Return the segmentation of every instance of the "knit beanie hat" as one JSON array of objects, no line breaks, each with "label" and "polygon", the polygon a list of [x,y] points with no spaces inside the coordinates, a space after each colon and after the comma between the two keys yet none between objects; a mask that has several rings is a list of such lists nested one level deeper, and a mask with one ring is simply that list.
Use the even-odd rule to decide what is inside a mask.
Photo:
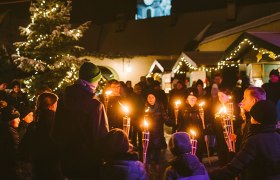
[{"label": "knit beanie hat", "polygon": [[192,147],[189,135],[187,133],[183,132],[175,132],[171,137],[169,141],[169,148],[172,153],[177,156],[181,154],[187,153],[191,152],[192,148]]},{"label": "knit beanie hat", "polygon": [[279,71],[276,69],[272,69],[270,72],[269,76],[273,75],[278,76],[279,76]]},{"label": "knit beanie hat", "polygon": [[80,67],[79,74],[79,78],[89,82],[92,83],[97,81],[101,79],[101,72],[99,68],[94,64],[90,62],[86,62]]},{"label": "knit beanie hat", "polygon": [[126,133],[121,129],[116,128],[111,130],[110,130],[108,134],[106,136],[104,142],[104,149],[108,152],[106,152],[107,154],[112,156],[127,153],[129,149],[129,141]]},{"label": "knit beanie hat", "polygon": [[272,101],[266,100],[263,100],[259,101],[255,104],[253,106],[250,111],[250,114],[254,119],[255,120],[262,124],[276,124],[277,116],[276,106]]},{"label": "knit beanie hat", "polygon": [[1,113],[2,111],[1,116],[2,116],[1,119],[6,122],[13,120],[20,117],[20,114],[14,107],[10,106],[5,106],[7,107],[2,108]]},{"label": "knit beanie hat", "polygon": [[198,98],[198,92],[197,88],[190,88],[189,90],[188,88],[187,95],[186,97],[190,96],[194,96]]}]

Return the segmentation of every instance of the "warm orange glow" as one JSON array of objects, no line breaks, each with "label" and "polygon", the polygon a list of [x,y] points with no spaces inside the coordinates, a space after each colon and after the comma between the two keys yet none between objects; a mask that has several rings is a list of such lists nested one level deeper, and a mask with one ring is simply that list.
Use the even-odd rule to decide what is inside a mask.
[{"label": "warm orange glow", "polygon": [[196,136],[196,134],[194,130],[190,130],[191,135],[194,137]]},{"label": "warm orange glow", "polygon": [[105,92],[106,96],[108,96],[112,94],[112,92],[113,91],[109,90]]},{"label": "warm orange glow", "polygon": [[119,102],[119,103],[123,109],[126,115],[127,114],[129,113],[129,109],[128,106],[124,105],[123,104]]},{"label": "warm orange glow", "polygon": [[205,102],[202,102],[198,105],[201,107],[205,105]]},{"label": "warm orange glow", "polygon": [[147,130],[148,129],[148,125],[149,125],[147,121],[144,119],[144,125],[143,123],[144,127],[144,130]]},{"label": "warm orange glow", "polygon": [[149,112],[149,108],[148,106],[145,110],[145,113]]},{"label": "warm orange glow", "polygon": [[180,99],[179,101],[178,99],[175,103],[175,107],[177,108],[181,103]]},{"label": "warm orange glow", "polygon": [[219,114],[226,114],[227,112],[227,110],[225,106],[221,107],[221,108],[219,112]]}]

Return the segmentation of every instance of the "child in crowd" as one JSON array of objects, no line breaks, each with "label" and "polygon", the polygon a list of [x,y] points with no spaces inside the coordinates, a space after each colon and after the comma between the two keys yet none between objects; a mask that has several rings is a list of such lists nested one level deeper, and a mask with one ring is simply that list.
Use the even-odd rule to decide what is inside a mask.
[{"label": "child in crowd", "polygon": [[196,156],[191,154],[192,146],[190,140],[190,138],[188,134],[184,132],[177,132],[172,135],[169,142],[169,148],[172,153],[175,157],[175,158],[170,161],[170,166],[166,168],[164,175],[164,179],[168,180],[179,179],[183,179],[185,178],[189,180],[209,180],[209,177],[207,172],[204,166],[199,160]]},{"label": "child in crowd", "polygon": [[101,179],[107,180],[111,179],[126,180],[145,180],[149,179],[144,166],[138,159],[138,154],[130,150],[129,140],[126,133],[122,130],[117,128],[111,130],[107,135],[104,140],[104,157],[105,163],[102,168]]}]

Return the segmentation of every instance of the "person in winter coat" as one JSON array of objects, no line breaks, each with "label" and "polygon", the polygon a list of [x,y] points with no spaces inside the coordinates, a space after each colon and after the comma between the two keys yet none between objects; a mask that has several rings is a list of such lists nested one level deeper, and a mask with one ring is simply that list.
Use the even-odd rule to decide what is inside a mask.
[{"label": "person in winter coat", "polygon": [[[261,100],[266,100],[266,93],[264,89],[260,87],[247,87],[249,88],[245,89],[243,99],[240,104],[240,107],[245,111],[243,116],[244,120],[241,131],[242,133],[240,145],[240,149],[242,149],[243,145],[246,141],[249,129],[250,129],[251,123],[251,117],[249,114],[249,113],[251,109],[255,103]],[[247,112],[248,114],[246,114]]]},{"label": "person in winter coat", "polygon": [[147,152],[146,160],[148,165],[148,169],[151,170],[151,164],[153,163],[155,164],[156,174],[159,175],[161,174],[160,170],[161,154],[161,150],[166,148],[167,146],[164,135],[164,123],[165,123],[170,126],[170,120],[165,110],[163,105],[159,102],[157,101],[157,97],[155,91],[151,91],[147,93],[147,100],[145,104],[145,115],[149,124],[150,130],[149,128],[150,135],[149,144]]},{"label": "person in winter coat", "polygon": [[209,177],[207,172],[204,166],[199,160],[196,156],[191,154],[192,148],[189,135],[187,133],[183,132],[177,132],[172,135],[169,141],[169,148],[172,153],[175,157],[170,162],[170,166],[167,167],[164,174],[164,180],[184,179],[185,178],[189,180],[209,180]]},{"label": "person in winter coat", "polygon": [[263,84],[262,87],[265,91],[267,96],[267,100],[271,100],[272,101],[276,104],[280,98],[280,92],[279,94],[280,88],[280,80],[279,73],[278,69],[274,69],[270,71],[269,78],[270,79],[269,82]]},{"label": "person in winter coat", "polygon": [[[227,88],[222,86],[219,90],[218,95],[220,104],[219,109],[216,110],[215,119],[213,123],[213,127],[216,137],[216,147],[220,166],[223,166],[229,162],[233,157],[235,153],[233,150],[230,150],[227,144],[226,139],[224,133],[224,126],[225,128],[224,122],[223,115],[222,117],[221,110],[222,108],[226,108],[226,112],[229,114],[231,111],[229,104],[230,105],[231,101],[230,96],[231,98],[231,91]],[[235,119],[237,119],[236,108],[236,104],[233,104],[233,108],[234,116],[230,115],[228,117],[232,118],[233,125],[234,129],[234,133],[239,132],[240,126]],[[235,141],[237,136],[236,134],[232,134],[231,138]]]},{"label": "person in winter coat", "polygon": [[247,140],[244,146],[236,156],[227,165],[222,168],[209,172],[211,179],[218,179],[225,180],[233,178],[243,171],[245,175],[245,179],[251,180],[255,179],[270,180],[280,180],[280,134],[276,130],[276,108],[274,103],[270,101],[266,100],[259,101],[251,108],[250,113],[252,117],[250,129],[247,138]]},{"label": "person in winter coat", "polygon": [[173,119],[175,119],[174,109],[176,101],[179,101],[184,102],[185,99],[187,94],[186,86],[185,86],[184,82],[180,81],[176,82],[174,89],[172,89],[169,93],[169,97],[168,112],[169,116]]},{"label": "person in winter coat", "polygon": [[17,129],[20,121],[19,117],[21,117],[19,113],[16,109],[11,106],[7,106],[3,108],[2,107],[1,113],[0,115],[2,120],[0,123],[0,179],[18,179],[17,171],[18,169],[17,167],[18,155],[19,135],[16,129]]},{"label": "person in winter coat", "polygon": [[177,129],[178,132],[190,132],[191,130],[195,132],[196,133],[197,145],[197,149],[196,154],[197,156],[200,160],[201,162],[203,156],[203,152],[205,148],[204,133],[202,121],[199,112],[199,107],[197,103],[198,93],[197,89],[196,88],[192,88],[188,91],[186,100],[185,105],[180,111],[178,120]]},{"label": "person in winter coat", "polygon": [[95,90],[101,77],[101,71],[97,66],[90,62],[86,62],[79,68],[79,78],[73,85],[66,87],[64,95],[64,101],[58,109],[54,135],[55,139],[59,146],[61,154],[61,165],[63,173],[66,177],[70,178],[98,179],[99,172],[102,162],[100,150],[100,143],[109,130],[107,117],[104,106],[101,102],[94,98],[95,94]]},{"label": "person in winter coat", "polygon": [[120,129],[116,128],[109,131],[103,142],[104,156],[105,163],[102,168],[101,172],[101,179],[106,180],[116,179],[121,180],[147,180],[148,176],[144,167],[143,163],[138,160],[138,154],[130,150],[129,140],[126,133]]},{"label": "person in winter coat", "polygon": [[131,143],[139,150],[143,149],[142,148],[142,134],[141,125],[143,121],[143,117],[145,102],[146,101],[144,95],[143,97],[143,92],[142,88],[139,83],[134,86],[132,94],[129,96],[129,100],[132,108],[131,117],[131,127],[132,125],[131,132]]},{"label": "person in winter coat", "polygon": [[[108,82],[109,84],[106,90],[107,92],[107,90],[113,92],[108,96],[107,113],[108,121],[109,125],[109,129],[118,128],[122,128],[123,124],[122,119],[125,114],[120,103],[122,104],[126,104],[127,102],[127,98],[121,92],[122,87],[121,82],[114,79],[113,79]],[[105,102],[105,96],[106,92],[100,97],[100,99],[104,104]]]},{"label": "person in winter coat", "polygon": [[34,117],[33,109],[27,106],[26,108],[25,106],[21,108],[20,115],[20,121],[19,125],[17,129],[19,135],[19,139],[20,141],[18,149],[19,153],[19,162],[20,174],[18,174],[21,179],[30,179],[33,177],[32,172],[32,159],[31,161],[32,150],[34,143],[33,139],[34,135],[31,131],[32,131],[35,126],[36,122],[33,121]]},{"label": "person in winter coat", "polygon": [[16,81],[15,80],[12,84],[13,86],[12,91],[9,93],[8,98],[8,103],[9,105],[15,107],[18,111],[23,106],[28,106],[29,102],[27,96],[27,94],[22,91],[21,88],[20,82]]},{"label": "person in winter coat", "polygon": [[6,91],[7,85],[7,81],[3,79],[0,78],[0,101],[6,101],[7,103],[8,99],[8,93]]},{"label": "person in winter coat", "polygon": [[19,135],[21,141],[22,139],[25,134],[30,123],[33,122],[34,117],[33,110],[33,109],[27,106],[28,107],[23,107],[21,110],[20,117],[21,121],[20,121],[18,129],[17,128]]},{"label": "person in winter coat", "polygon": [[58,152],[58,148],[53,139],[52,134],[55,119],[55,115],[57,107],[58,97],[55,93],[42,93],[38,98],[37,102],[36,117],[36,129],[33,135],[34,140],[33,142],[34,149],[33,147],[32,156],[34,176],[35,179],[63,179],[60,168]]},{"label": "person in winter coat", "polygon": [[153,91],[157,94],[158,100],[158,101],[162,103],[166,111],[167,111],[168,107],[168,100],[167,96],[165,92],[161,87],[161,83],[159,81],[155,80],[153,83]]}]

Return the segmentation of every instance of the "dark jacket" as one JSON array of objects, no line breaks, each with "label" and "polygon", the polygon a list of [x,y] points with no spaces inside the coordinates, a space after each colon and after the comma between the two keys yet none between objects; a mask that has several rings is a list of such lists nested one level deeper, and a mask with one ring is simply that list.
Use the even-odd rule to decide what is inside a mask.
[{"label": "dark jacket", "polygon": [[6,91],[4,90],[0,90],[0,100],[2,100],[8,102],[8,95]]},{"label": "dark jacket", "polygon": [[184,102],[185,97],[186,99],[187,92],[185,88],[184,88],[180,90],[174,89],[172,89],[169,94],[169,99],[168,110],[169,116],[173,119],[175,119],[174,111],[175,103],[176,101],[181,100],[179,101]]},{"label": "dark jacket", "polygon": [[205,168],[202,163],[200,163],[197,157],[189,153],[185,153],[177,157],[170,162],[170,166],[165,170],[164,179],[169,180],[174,180],[187,178],[189,180],[209,180],[208,174]]},{"label": "dark jacket", "polygon": [[6,123],[1,122],[0,125],[0,179],[16,179],[18,178],[16,174],[17,167],[16,165],[18,158],[18,154],[19,136],[16,130],[12,127],[11,127]]},{"label": "dark jacket", "polygon": [[110,129],[114,128],[118,128],[122,129],[123,127],[123,120],[122,120],[125,115],[124,111],[120,103],[124,105],[125,103],[126,105],[126,98],[125,98],[121,96],[110,96],[108,102],[108,106],[107,113],[109,125]]},{"label": "dark jacket", "polygon": [[185,132],[191,129],[195,130],[200,137],[203,137],[203,127],[201,118],[199,112],[199,107],[196,105],[192,107],[187,103],[182,109],[182,110],[179,115],[178,122],[178,131],[182,131]]},{"label": "dark jacket", "polygon": [[244,146],[231,162],[224,167],[209,173],[212,180],[213,179],[220,179],[224,180],[232,178],[236,176],[240,173],[244,171],[245,175],[245,179],[252,180],[252,179],[273,180],[280,180],[280,134],[276,132],[275,125],[252,124],[249,131],[248,138]]},{"label": "dark jacket", "polygon": [[266,99],[273,101],[276,105],[277,103],[277,102],[280,98],[280,92],[279,94],[280,88],[280,82],[276,83],[272,83],[270,80],[269,82],[262,85],[262,88],[265,90],[266,94]]},{"label": "dark jacket", "polygon": [[58,109],[54,135],[56,140],[60,147],[62,162],[62,169],[65,175],[69,177],[88,177],[97,176],[99,171],[98,169],[101,165],[101,159],[99,151],[99,143],[104,136],[108,133],[108,121],[103,104],[96,99],[94,99],[94,94],[91,88],[79,81],[73,85],[66,88],[64,96],[64,105]]},{"label": "dark jacket", "polygon": [[30,125],[23,120],[21,120],[19,124],[19,126],[17,130],[19,134],[19,135],[21,141],[24,136],[28,128],[28,125]]},{"label": "dark jacket", "polygon": [[34,140],[32,156],[33,166],[33,170],[35,178],[36,179],[57,179],[55,180],[63,179],[59,165],[58,147],[57,146],[52,136],[53,127],[54,127],[55,116],[55,112],[48,109],[43,109],[38,112],[37,113],[37,126],[35,131],[33,135]]},{"label": "dark jacket", "polygon": [[148,109],[149,107],[149,110],[146,115],[147,115],[149,126],[149,127],[153,127],[149,129],[150,133],[150,139],[148,148],[156,148],[158,149],[167,147],[164,136],[164,124],[165,122],[168,126],[170,122],[170,120],[162,104],[156,101],[157,102],[153,105],[151,105],[148,103],[145,104],[145,109]]},{"label": "dark jacket", "polygon": [[196,105],[192,107],[187,102],[183,108],[181,112],[179,112],[178,125],[178,132],[185,132],[190,133],[190,130],[194,130],[196,133],[197,147],[196,155],[197,155],[200,160],[202,160],[203,153],[205,148],[204,135],[203,125],[202,122],[199,112],[199,106]]},{"label": "dark jacket", "polygon": [[45,110],[41,110],[37,113],[37,117],[36,122],[37,120],[37,126],[36,131],[34,135],[34,143],[35,147],[34,148],[35,158],[44,159],[50,158],[57,154],[57,150],[56,145],[52,136],[52,133],[54,124],[55,116],[55,112],[47,109]]},{"label": "dark jacket", "polygon": [[120,156],[116,159],[110,160],[105,163],[102,168],[101,179],[108,180],[114,179],[123,180],[148,180],[148,176],[146,172],[145,168],[142,162],[138,161],[136,157],[135,159],[132,154],[130,156],[128,152],[128,154],[124,156]]}]

